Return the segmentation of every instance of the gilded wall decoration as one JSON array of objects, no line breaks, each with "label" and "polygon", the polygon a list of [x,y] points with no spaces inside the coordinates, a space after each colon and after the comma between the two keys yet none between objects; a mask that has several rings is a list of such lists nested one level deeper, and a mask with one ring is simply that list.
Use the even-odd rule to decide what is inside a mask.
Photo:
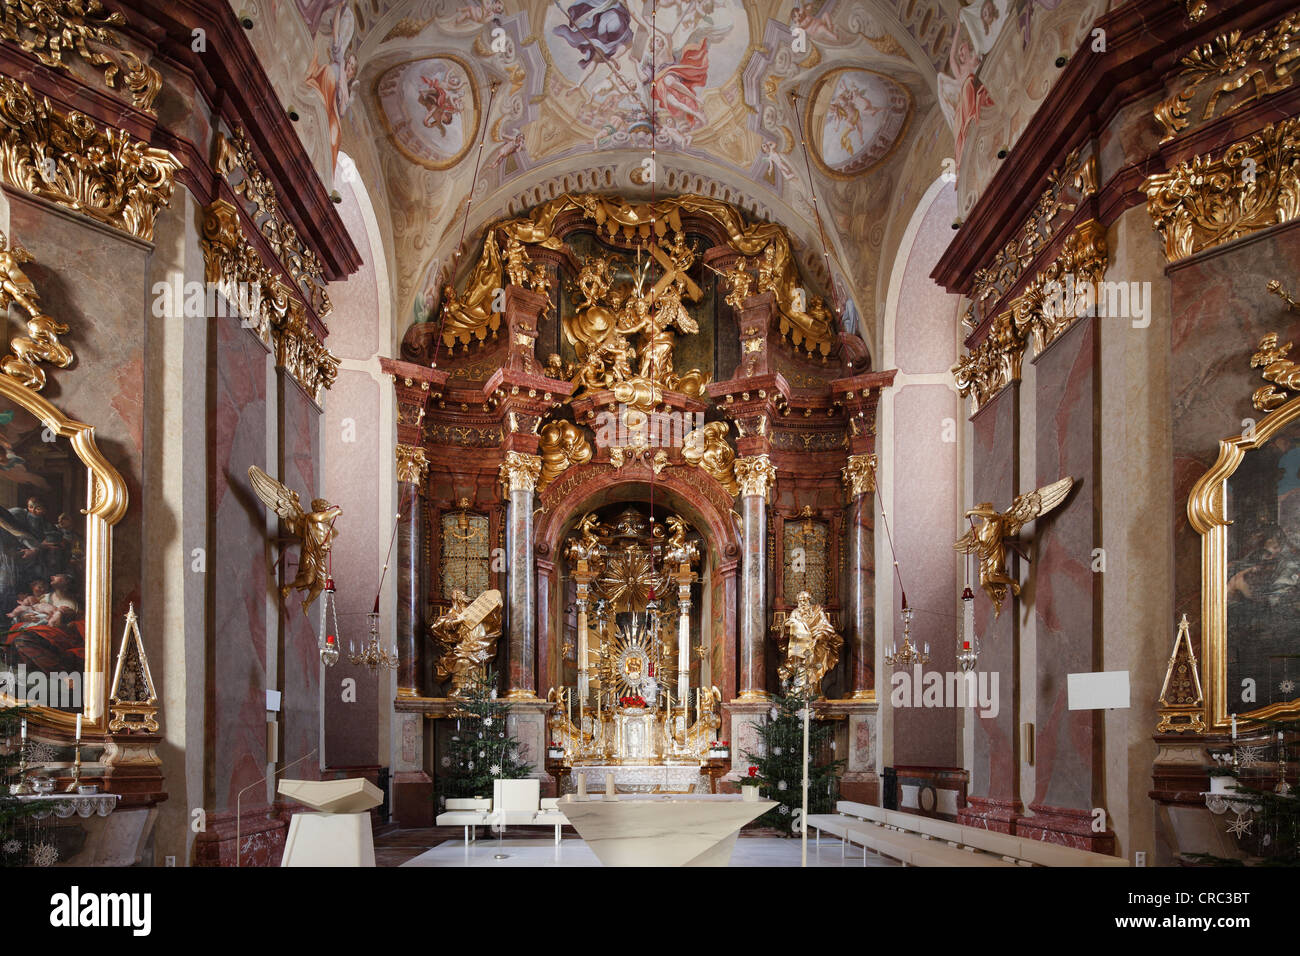
[{"label": "gilded wall decoration", "polygon": [[32,260],[32,256],[21,244],[11,241],[0,231],[0,309],[8,309],[11,304],[18,304],[29,316],[25,326],[29,335],[12,338],[10,345],[13,354],[0,358],[0,372],[34,391],[40,391],[46,383],[46,373],[39,363],[47,362],[61,368],[69,366],[74,357],[70,348],[59,342],[58,336],[68,332],[68,326],[43,313],[35,286],[20,266]]},{"label": "gilded wall decoration", "polygon": [[0,75],[0,177],[4,183],[86,215],[146,241],[152,240],[154,222],[158,209],[169,202],[173,188],[173,176],[181,164],[170,152],[148,146],[120,129],[101,130],[91,119],[76,111],[61,114],[46,97],[38,96],[25,84]]},{"label": "gilded wall decoration", "polygon": [[441,537],[439,543],[440,567],[440,592],[443,599],[452,600],[457,591],[480,594],[489,588],[491,563],[490,522],[488,515],[469,512],[469,500],[460,499],[458,511],[442,513],[440,521]]},{"label": "gilded wall decoration", "polygon": [[430,444],[475,448],[499,447],[504,439],[505,433],[500,426],[479,426],[451,424],[440,422],[433,422],[425,425],[425,439]]},{"label": "gilded wall decoration", "polygon": [[1018,331],[1011,313],[1006,311],[994,319],[987,337],[966,355],[951,369],[960,395],[971,399],[971,414],[977,412],[1011,382],[1019,381],[1026,342],[1022,333]]},{"label": "gilded wall decoration", "polygon": [[[130,94],[133,107],[153,113],[153,102],[161,88],[161,76],[158,71],[145,65],[136,54],[123,49],[118,34],[126,22],[121,12],[109,12],[96,0],[4,0],[0,12],[0,38],[14,43],[35,56],[47,67],[70,70],[63,53],[72,52],[93,68],[103,71],[105,85],[116,90],[119,80]],[[92,49],[91,44],[107,49]]]},{"label": "gilded wall decoration", "polygon": [[538,456],[515,451],[508,451],[500,468],[500,481],[511,492],[518,490],[533,492],[536,488],[542,465],[542,459]]},{"label": "gilded wall decoration", "polygon": [[321,498],[312,499],[309,510],[302,508],[298,495],[255,465],[247,469],[252,489],[265,505],[282,519],[286,532],[299,540],[300,547],[297,573],[294,580],[280,589],[282,600],[294,589],[307,593],[301,605],[304,615],[323,591],[330,587],[329,559],[333,541],[338,533],[334,526],[342,511],[341,507]]},{"label": "gilded wall decoration", "polygon": [[218,132],[216,140],[215,168],[225,178],[234,192],[252,204],[251,218],[317,317],[323,319],[332,311],[322,264],[314,252],[308,247],[284,213],[274,187],[254,159],[251,146],[243,129],[238,127],[229,138]]},{"label": "gilded wall decoration", "polygon": [[1082,200],[1097,193],[1096,159],[1091,155],[1084,161],[1079,150],[1074,150],[1048,178],[1048,188],[1041,194],[1032,211],[1015,237],[998,252],[990,265],[975,272],[971,296],[977,315],[972,316],[972,328],[983,320],[985,303],[996,304],[1013,286],[1043,248],[1050,244],[1068,217]]},{"label": "gilded wall decoration", "polygon": [[[728,245],[742,256],[756,257],[760,276],[768,276],[777,297],[780,330],[798,347],[828,355],[837,341],[834,319],[820,296],[806,294],[787,231],[777,223],[746,224],[736,206],[704,196],[684,195],[648,203],[607,195],[566,193],[534,208],[528,216],[499,222],[486,229],[479,259],[460,292],[449,285],[443,289],[442,326],[445,343],[480,341],[499,324],[500,318],[491,308],[495,290],[507,284],[497,236],[555,250],[563,248],[566,242],[555,231],[560,214],[577,210],[603,234],[634,243],[650,242],[664,258],[656,257],[668,277],[674,269],[665,262],[685,254],[667,245],[683,230],[683,216],[694,215],[711,219],[726,233]],[[657,299],[667,290],[658,290]]]},{"label": "gilded wall decoration", "polygon": [[1009,589],[1012,595],[1020,595],[1020,584],[1009,572],[1007,561],[1011,550],[1024,555],[1021,544],[1016,537],[1023,525],[1047,514],[1060,505],[1073,487],[1073,479],[1067,476],[1051,484],[1016,497],[1007,511],[999,512],[991,502],[984,502],[966,512],[966,518],[980,518],[980,523],[974,526],[952,545],[955,551],[978,554],[981,587],[991,600],[998,616]]},{"label": "gilded wall decoration", "polygon": [[729,495],[735,496],[740,491],[735,475],[735,454],[726,440],[729,429],[726,422],[710,422],[687,433],[683,441],[682,455],[687,464],[700,468],[721,484]]},{"label": "gilded wall decoration", "polygon": [[593,450],[583,431],[572,423],[560,420],[551,422],[541,428],[539,450],[542,463],[537,486],[539,490],[546,487],[572,465],[584,464],[592,460]]},{"label": "gilded wall decoration", "polygon": [[417,447],[398,443],[395,447],[396,473],[397,483],[422,485],[428,471],[430,464],[423,447]]},{"label": "gilded wall decoration", "polygon": [[229,202],[218,199],[205,208],[201,243],[205,259],[205,281],[217,284],[226,298],[244,314],[244,322],[275,354],[275,359],[319,405],[322,390],[330,388],[337,377],[339,361],[311,330],[300,296],[261,257],[243,234],[238,212]]},{"label": "gilded wall decoration", "polygon": [[1270,412],[1280,407],[1295,395],[1287,396],[1286,392],[1300,393],[1300,364],[1286,358],[1292,346],[1291,342],[1280,345],[1277,332],[1270,332],[1262,338],[1258,348],[1251,359],[1251,368],[1263,368],[1261,374],[1270,384],[1258,388],[1252,395],[1252,405],[1259,411]]},{"label": "gilded wall decoration", "polygon": [[1210,43],[1199,46],[1181,59],[1179,75],[1183,83],[1174,95],[1160,103],[1154,110],[1154,118],[1162,130],[1161,144],[1170,141],[1182,130],[1236,110],[1292,85],[1292,72],[1300,58],[1300,13],[1292,13],[1271,27],[1243,39],[1239,30],[1219,35]]},{"label": "gilded wall decoration", "polygon": [[1265,127],[1249,137],[1229,146],[1217,160],[1207,152],[1180,163],[1168,172],[1149,176],[1141,187],[1148,197],[1147,208],[1155,227],[1165,239],[1167,261],[1173,262],[1253,232],[1295,219],[1300,213],[1300,119],[1292,118]]},{"label": "gilded wall decoration", "polygon": [[842,470],[842,474],[849,491],[849,498],[855,498],[864,494],[872,494],[876,492],[876,471],[878,462],[876,453],[849,455],[846,465]]}]

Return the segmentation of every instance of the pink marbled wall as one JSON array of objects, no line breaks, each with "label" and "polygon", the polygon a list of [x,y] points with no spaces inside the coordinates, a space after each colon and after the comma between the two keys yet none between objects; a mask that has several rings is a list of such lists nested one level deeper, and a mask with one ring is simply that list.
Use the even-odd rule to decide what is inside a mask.
[{"label": "pink marbled wall", "polygon": [[[236,320],[213,321],[215,357],[214,393],[211,414],[211,550],[207,563],[211,600],[210,718],[207,724],[207,742],[213,763],[211,782],[215,810],[234,809],[238,792],[261,777],[266,771],[266,639],[268,594],[279,597],[269,568],[264,506],[250,488],[247,470],[254,463],[266,469],[266,348]],[[245,796],[245,806],[264,803],[263,791],[255,787]]]},{"label": "pink marbled wall", "polygon": [[[318,629],[323,600],[312,606],[310,620],[300,609],[302,594],[294,591],[279,607],[283,623],[278,684],[283,692],[281,720],[283,737],[281,761],[287,765],[319,748],[320,690],[320,666],[318,652]],[[320,410],[282,368],[277,373],[279,385],[281,454],[283,462],[282,481],[306,500],[319,494]],[[297,765],[292,772],[296,779],[313,779],[318,776],[319,760],[314,758]]]},{"label": "pink marbled wall", "polygon": [[[1009,595],[996,619],[992,603],[982,591],[976,590],[976,630],[980,643],[978,670],[999,673],[999,707],[996,717],[974,717],[974,752],[970,793],[1003,801],[1017,799],[1018,781],[1016,684],[1018,671],[1016,605]],[[1011,384],[981,409],[973,419],[974,443],[971,452],[975,502],[990,502],[1005,508],[1017,491],[1017,470],[1019,382]],[[1014,569],[1018,561],[1012,557],[1011,565]]]},{"label": "pink marbled wall", "polygon": [[1036,360],[1036,487],[1041,487],[1069,474],[1076,482],[1068,499],[1037,524],[1030,584],[1022,591],[1022,603],[1032,605],[1036,620],[1037,664],[1036,687],[1036,776],[1034,803],[1083,810],[1094,806],[1094,711],[1068,711],[1067,674],[1097,671],[1095,621],[1097,576],[1091,570],[1094,535],[1096,482],[1094,464],[1096,374],[1096,319],[1081,319]]}]

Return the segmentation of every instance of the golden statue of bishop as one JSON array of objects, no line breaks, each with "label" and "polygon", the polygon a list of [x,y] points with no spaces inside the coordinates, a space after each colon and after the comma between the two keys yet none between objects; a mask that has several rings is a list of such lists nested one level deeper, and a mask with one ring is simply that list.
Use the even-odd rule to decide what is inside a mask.
[{"label": "golden statue of bishop", "polygon": [[453,589],[451,608],[430,625],[431,632],[440,645],[441,653],[436,665],[438,677],[443,680],[450,678],[452,683],[451,697],[465,699],[474,686],[485,681],[487,664],[494,658],[501,625],[502,596],[499,590],[486,590],[472,602],[461,589]]},{"label": "golden statue of bishop", "polygon": [[783,624],[781,634],[782,662],[778,668],[778,675],[790,695],[804,697],[819,696],[821,680],[837,664],[844,639],[836,631],[824,609],[819,605],[812,604],[809,591],[801,591],[797,597],[797,605]]}]

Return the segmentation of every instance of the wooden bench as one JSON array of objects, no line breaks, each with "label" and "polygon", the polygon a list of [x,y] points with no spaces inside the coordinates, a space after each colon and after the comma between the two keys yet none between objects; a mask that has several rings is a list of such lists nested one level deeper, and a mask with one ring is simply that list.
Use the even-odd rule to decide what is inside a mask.
[{"label": "wooden bench", "polygon": [[1028,866],[1129,866],[1125,859],[951,822],[849,801],[839,801],[836,814],[811,814],[806,823],[815,833],[818,846],[822,831],[834,836],[841,841],[842,859],[849,844],[862,845],[865,854],[868,848],[901,861],[906,865],[989,866],[1017,865]]}]

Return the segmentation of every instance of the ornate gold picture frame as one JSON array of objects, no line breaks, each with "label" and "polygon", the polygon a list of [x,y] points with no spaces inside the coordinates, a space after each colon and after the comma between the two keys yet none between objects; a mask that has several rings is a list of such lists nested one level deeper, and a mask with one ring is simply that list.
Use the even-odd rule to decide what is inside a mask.
[{"label": "ornate gold picture frame", "polygon": [[[1238,519],[1247,511],[1243,501],[1230,516],[1230,482],[1248,462],[1248,456],[1282,436],[1291,425],[1296,429],[1286,436],[1295,447],[1286,452],[1287,468],[1300,459],[1300,397],[1295,397],[1263,417],[1256,425],[1239,436],[1220,441],[1219,458],[1191,489],[1188,504],[1189,521],[1202,538],[1202,655],[1205,671],[1205,713],[1209,733],[1229,727],[1229,651],[1250,651],[1234,641],[1264,643],[1287,639],[1286,632],[1274,633],[1269,625],[1290,617],[1300,628],[1300,582],[1278,595],[1294,577],[1288,569],[1300,562],[1296,541],[1278,523],[1275,529],[1252,527]],[[1272,719],[1283,714],[1300,713],[1300,672],[1295,681],[1262,673],[1248,675],[1258,684],[1266,678],[1276,686],[1258,688],[1255,704],[1244,700],[1235,710],[1239,720]],[[1259,606],[1280,605],[1274,614],[1236,634],[1230,632],[1230,604],[1243,607],[1249,603]],[[1275,514],[1290,514],[1295,502],[1277,506]],[[1300,475],[1288,475],[1286,480],[1300,484]],[[1286,492],[1300,500],[1300,489]],[[1287,699],[1269,700],[1279,692]],[[1253,649],[1255,654],[1266,654],[1266,649]],[[1300,656],[1300,640],[1294,650]],[[1243,536],[1234,542],[1232,534]]]},{"label": "ornate gold picture frame", "polygon": [[[84,530],[71,520],[56,524],[45,540],[57,540],[59,526],[70,525],[64,534],[73,553],[80,546],[78,565],[84,567],[82,587],[76,589],[83,601],[75,628],[64,626],[66,636],[84,628],[84,665],[81,673],[83,733],[105,733],[108,684],[111,661],[111,588],[112,528],[126,512],[128,497],[123,478],[102,455],[95,442],[93,426],[69,418],[45,398],[8,377],[0,375],[0,406],[13,413],[6,425],[21,412],[29,413],[39,424],[34,426],[42,443],[66,438],[85,471],[85,501],[75,492],[64,505],[70,520],[73,507],[85,517]],[[75,730],[76,711],[46,706],[30,706],[30,716],[35,722],[68,732]],[[8,644],[23,613],[11,617],[8,608],[0,611],[0,631]],[[23,459],[6,438],[0,469]],[[25,691],[19,688],[19,697],[0,690],[0,705],[9,706],[25,703]],[[11,512],[5,511],[6,522],[26,536],[31,534]],[[31,540],[21,540],[14,547],[31,551]],[[51,568],[59,559],[50,559]]]}]

